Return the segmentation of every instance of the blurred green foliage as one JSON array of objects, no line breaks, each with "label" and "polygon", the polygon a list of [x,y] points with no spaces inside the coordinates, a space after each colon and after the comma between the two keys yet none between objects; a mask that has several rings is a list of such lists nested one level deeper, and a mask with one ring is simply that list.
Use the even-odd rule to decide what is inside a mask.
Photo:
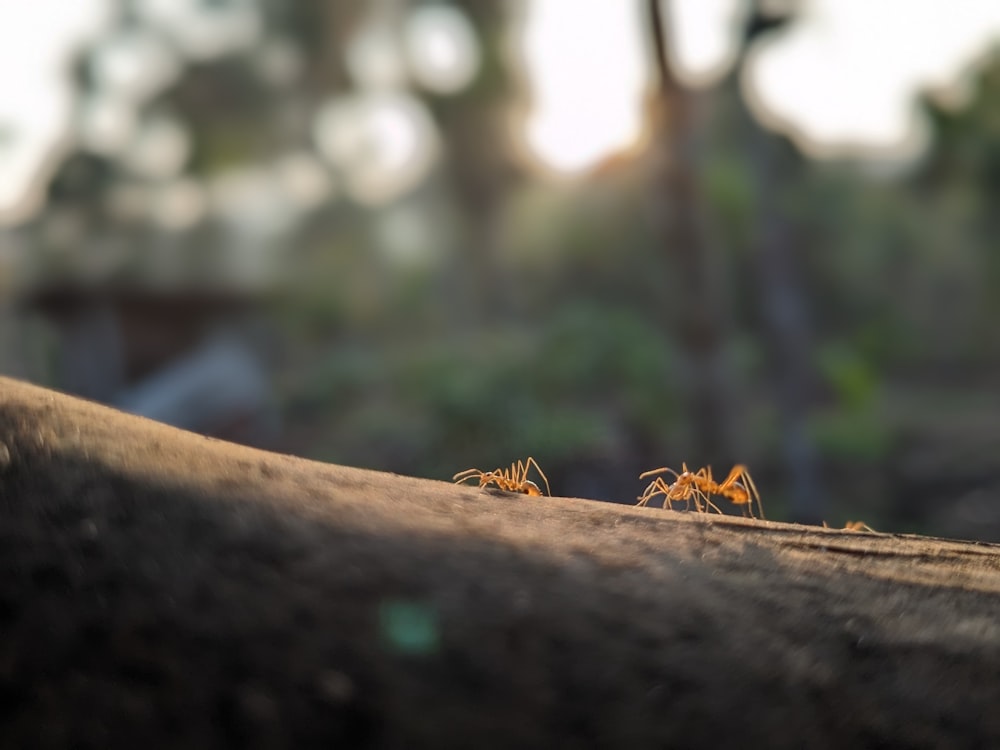
[{"label": "blurred green foliage", "polygon": [[[658,224],[671,213],[658,184],[656,144],[636,159],[609,164],[576,181],[545,180],[516,162],[505,143],[512,83],[498,6],[463,0],[483,42],[484,70],[470,89],[452,97],[427,97],[441,137],[443,161],[429,181],[391,206],[373,210],[337,196],[280,241],[273,321],[282,343],[273,368],[288,432],[288,449],[320,459],[446,479],[467,465],[487,469],[533,454],[551,475],[603,457],[618,472],[630,457],[680,464],[693,427],[688,407],[690,355],[672,337],[684,315],[681,272]],[[808,369],[807,432],[819,452],[831,498],[878,503],[877,517],[940,503],[923,471],[925,454],[957,456],[942,472],[959,479],[1000,473],[1000,457],[987,469],[964,459],[1000,432],[1000,417],[965,427],[995,402],[1000,360],[1000,57],[978,74],[968,106],[949,111],[926,103],[934,135],[932,150],[906,174],[880,174],[875,168],[808,161],[777,136],[754,129],[733,82],[703,93],[697,160],[702,221],[713,248],[711,274],[719,281],[725,371],[736,403],[723,404],[763,493],[784,497],[779,361],[762,313],[769,291],[756,262],[769,203],[793,246],[787,282],[807,304],[807,334],[794,356]],[[251,76],[249,58],[191,67],[172,91],[149,106],[175,114],[192,129],[191,176],[199,178],[310,146],[309,120],[323,99],[350,90],[341,50],[363,8],[345,3],[271,3],[270,12],[279,32],[301,45],[305,71],[298,84],[270,89]],[[169,238],[151,226],[114,225],[102,207],[103,189],[127,178],[90,156],[68,160],[53,184],[50,214],[25,231],[33,262],[51,276],[78,262],[77,246],[137,248],[125,268],[168,256],[197,266],[223,246],[222,232],[200,229]],[[387,236],[387,214],[403,208],[424,219],[429,251],[403,261]],[[764,141],[776,152],[774,174],[763,174],[756,151]]]},{"label": "blurred green foliage", "polygon": [[288,411],[334,424],[329,443],[317,446],[317,457],[363,463],[366,457],[381,456],[392,469],[446,478],[464,464],[494,467],[530,454],[552,463],[601,452],[620,422],[636,433],[652,436],[677,416],[675,357],[666,339],[635,312],[582,303],[561,308],[542,330],[496,329],[463,342],[425,343],[395,350],[370,347],[339,349],[297,386]]},{"label": "blurred green foliage", "polygon": [[857,412],[870,410],[874,403],[877,386],[877,376],[871,367],[854,351],[842,344],[830,343],[820,349],[817,363],[820,374],[833,389],[838,404],[848,411]]},{"label": "blurred green foliage", "polygon": [[[497,210],[504,221],[503,254],[489,259],[461,247],[442,257],[463,275],[441,283],[432,273],[395,300],[388,322],[404,320],[405,337],[386,332],[365,342],[341,333],[357,325],[363,301],[379,282],[361,253],[349,263],[341,253],[337,273],[344,281],[326,292],[324,304],[343,311],[339,332],[327,337],[323,365],[288,391],[289,404],[325,426],[310,446],[315,457],[444,478],[469,465],[487,469],[533,454],[551,475],[590,456],[615,456],[622,433],[646,456],[682,461],[686,430],[684,358],[670,335],[671,321],[686,313],[675,302],[678,281],[668,248],[658,247],[649,219],[658,210],[644,164],[571,187],[529,181],[509,185]],[[935,409],[935,419],[917,425],[905,415],[933,406],[924,398],[913,400],[908,384],[923,383],[943,403],[959,382],[990,383],[1000,376],[1000,338],[993,333],[1000,308],[1000,254],[994,240],[1000,227],[997,211],[999,63],[983,74],[973,106],[958,115],[930,108],[940,143],[907,177],[869,177],[847,168],[806,162],[788,151],[772,199],[793,233],[798,273],[813,325],[808,362],[816,382],[805,430],[821,456],[831,494],[844,499],[837,512],[883,521],[894,516],[893,498],[905,495],[909,508],[937,503],[907,464],[909,447],[943,440],[951,420],[966,419],[969,409]],[[774,478],[783,429],[774,402],[769,348],[760,327],[761,288],[752,264],[760,198],[740,128],[715,127],[701,177],[712,238],[722,249],[727,328],[727,373],[736,384],[744,446],[779,514],[787,492]],[[476,309],[477,272],[504,309]],[[721,106],[716,117],[733,116]]]}]

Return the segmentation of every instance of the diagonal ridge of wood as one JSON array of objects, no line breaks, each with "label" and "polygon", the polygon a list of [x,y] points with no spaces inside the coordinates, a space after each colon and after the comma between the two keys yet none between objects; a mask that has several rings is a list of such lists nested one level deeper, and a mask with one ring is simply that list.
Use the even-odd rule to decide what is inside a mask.
[{"label": "diagonal ridge of wood", "polygon": [[559,498],[535,498],[302,460],[207,439],[17,381],[0,378],[0,745],[14,747],[531,747],[999,747],[1000,736],[1000,547],[931,538],[861,533]]}]

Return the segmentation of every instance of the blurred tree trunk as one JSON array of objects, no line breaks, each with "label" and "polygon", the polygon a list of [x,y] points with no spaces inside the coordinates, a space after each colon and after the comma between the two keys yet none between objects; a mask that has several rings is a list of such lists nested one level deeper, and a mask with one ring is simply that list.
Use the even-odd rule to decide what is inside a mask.
[{"label": "blurred tree trunk", "polygon": [[447,190],[458,209],[459,254],[455,261],[453,278],[449,284],[450,294],[457,298],[461,314],[453,317],[460,329],[478,329],[511,313],[512,297],[517,288],[502,259],[502,232],[506,199],[516,183],[516,175],[506,143],[505,119],[501,112],[507,94],[501,45],[503,37],[494,31],[502,27],[507,9],[500,5],[461,0],[458,4],[477,28],[481,47],[481,70],[471,90],[456,98],[443,97],[433,102],[433,108],[447,140],[443,166]]},{"label": "blurred tree trunk", "polygon": [[810,324],[805,297],[795,272],[793,231],[774,198],[781,193],[780,156],[775,138],[750,123],[749,145],[755,186],[757,227],[752,256],[763,321],[763,336],[772,366],[780,424],[782,460],[790,485],[788,519],[803,523],[818,524],[826,517],[827,506],[822,490],[816,450],[808,431],[809,401],[812,381]]},{"label": "blurred tree trunk", "polygon": [[[774,387],[780,421],[782,462],[790,485],[788,519],[817,525],[826,517],[828,508],[823,490],[815,445],[808,431],[809,403],[813,375],[811,363],[812,341],[806,297],[796,274],[794,231],[779,202],[795,169],[784,156],[779,139],[746,116],[743,130],[748,134],[747,147],[755,198],[755,233],[751,255],[763,322],[763,338],[773,369]],[[758,15],[751,15],[745,45],[747,49],[758,34],[782,21]]]},{"label": "blurred tree trunk", "polygon": [[691,441],[687,461],[698,465],[721,464],[733,459],[731,430],[728,417],[732,390],[724,360],[725,318],[716,270],[719,266],[714,247],[707,237],[704,224],[705,212],[703,192],[699,181],[697,143],[698,121],[695,96],[679,83],[670,66],[667,55],[667,28],[660,0],[649,0],[649,10],[659,74],[660,93],[654,108],[654,134],[659,148],[656,180],[657,216],[661,222],[659,229],[665,251],[671,255],[676,274],[674,286],[678,313],[674,322],[676,335],[690,370],[687,416]]}]

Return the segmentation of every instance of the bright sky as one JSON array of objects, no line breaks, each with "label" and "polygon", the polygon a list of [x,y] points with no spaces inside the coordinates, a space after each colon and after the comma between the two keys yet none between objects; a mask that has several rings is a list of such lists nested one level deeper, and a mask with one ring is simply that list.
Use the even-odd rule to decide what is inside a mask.
[{"label": "bright sky", "polygon": [[920,93],[936,93],[942,101],[959,101],[966,90],[969,71],[992,50],[1000,50],[1000,0],[807,0],[800,21],[758,45],[752,54],[742,80],[754,113],[765,123],[790,135],[804,151],[816,157],[870,156],[883,160],[906,160],[920,154],[930,138],[929,127],[918,105]]},{"label": "bright sky", "polygon": [[[743,85],[757,118],[792,137],[804,151],[818,158],[873,158],[881,162],[906,161],[920,155],[930,136],[918,103],[922,92],[934,92],[944,101],[958,100],[967,87],[968,72],[1000,41],[1000,0],[800,0],[800,15],[788,30],[757,43],[744,72]],[[639,114],[648,74],[645,52],[644,0],[525,0],[521,25],[530,104],[522,126],[533,156],[559,172],[581,172],[609,155],[632,146],[642,135]],[[730,70],[747,6],[745,0],[661,0],[669,20],[671,60],[681,79],[691,85],[711,85]]]},{"label": "bright sky", "polygon": [[525,67],[529,102],[523,125],[525,146],[531,155],[559,173],[581,172],[612,154],[635,145],[643,133],[641,102],[651,77],[641,4],[638,0],[533,0],[521,5],[514,46]]},{"label": "bright sky", "polygon": [[748,5],[744,0],[670,0],[661,3],[665,17],[669,17],[667,49],[671,64],[682,82],[692,86],[703,86],[712,84],[727,73],[735,61],[738,41],[743,31]]},{"label": "bright sky", "polygon": [[[115,0],[0,0],[0,225],[20,223],[40,208],[49,181],[67,152],[79,142],[128,163],[134,170],[161,180],[181,179],[186,153],[184,123],[151,126],[138,120],[141,103],[177,79],[187,60],[200,60],[261,44],[262,24],[255,0],[240,0],[210,5],[201,0],[132,0],[145,30],[115,31]],[[755,115],[768,126],[791,136],[805,152],[818,158],[852,158],[905,161],[919,154],[931,135],[918,105],[919,96],[930,92],[943,101],[960,102],[972,70],[1000,40],[1000,0],[798,0],[800,14],[794,24],[757,42],[743,71],[743,86]],[[523,70],[524,102],[516,133],[533,163],[564,174],[580,174],[609,157],[640,146],[646,130],[641,108],[652,78],[646,0],[520,0],[514,3],[514,50]],[[322,108],[317,125],[318,150],[328,159],[335,155],[348,192],[371,202],[390,200],[394,192],[384,186],[394,181],[411,185],[430,168],[426,156],[435,149],[435,125],[420,101],[407,90],[407,78],[425,89],[453,93],[469,82],[478,68],[478,46],[466,18],[444,6],[416,6],[401,38],[376,34],[349,54],[353,58],[376,55],[401,66],[402,75],[386,70],[376,92],[359,71],[353,110],[369,132],[363,137]],[[671,57],[682,79],[693,85],[710,86],[729,71],[747,0],[661,0],[670,20]],[[94,70],[100,91],[83,102],[72,84],[71,63],[76,52],[98,44]],[[171,143],[173,151],[144,145]],[[152,150],[175,157],[152,159]],[[344,141],[365,146],[343,150]]]},{"label": "bright sky", "polygon": [[0,0],[0,226],[28,215],[40,206],[47,182],[71,142],[71,119],[75,96],[69,80],[69,68],[73,53],[99,32],[109,21],[111,8],[109,0]]}]

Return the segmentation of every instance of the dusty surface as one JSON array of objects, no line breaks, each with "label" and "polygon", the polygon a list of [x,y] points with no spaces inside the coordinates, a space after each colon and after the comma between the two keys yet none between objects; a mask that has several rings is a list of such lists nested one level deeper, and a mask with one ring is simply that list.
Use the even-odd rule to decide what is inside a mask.
[{"label": "dusty surface", "polygon": [[0,745],[15,747],[684,747],[1000,747],[1000,546],[836,531],[557,498],[532,498],[310,462],[213,441],[0,377]]}]

